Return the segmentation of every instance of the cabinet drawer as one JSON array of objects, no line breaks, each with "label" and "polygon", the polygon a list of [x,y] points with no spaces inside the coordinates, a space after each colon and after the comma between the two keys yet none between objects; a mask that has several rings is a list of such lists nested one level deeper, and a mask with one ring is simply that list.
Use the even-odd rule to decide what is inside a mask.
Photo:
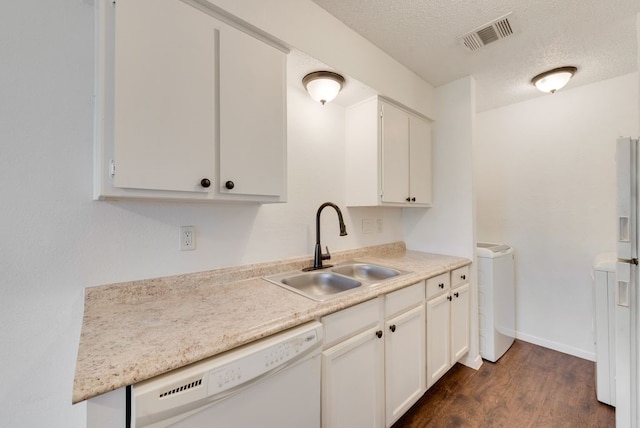
[{"label": "cabinet drawer", "polygon": [[385,296],[385,317],[389,317],[415,305],[417,305],[423,302],[425,297],[425,285],[424,281],[423,281],[396,291]]},{"label": "cabinet drawer", "polygon": [[324,328],[324,350],[335,344],[367,328],[377,325],[379,321],[382,301],[383,297],[374,299],[320,318]]},{"label": "cabinet drawer", "polygon": [[449,272],[442,274],[437,276],[426,280],[426,296],[427,300],[438,295],[448,291],[450,287],[450,276]]},{"label": "cabinet drawer", "polygon": [[469,281],[469,265],[456,269],[451,272],[451,281],[452,289],[460,285]]}]

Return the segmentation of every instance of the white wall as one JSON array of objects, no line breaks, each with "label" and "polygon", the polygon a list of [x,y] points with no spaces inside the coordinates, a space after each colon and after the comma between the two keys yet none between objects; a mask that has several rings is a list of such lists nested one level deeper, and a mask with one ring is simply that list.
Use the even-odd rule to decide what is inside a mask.
[{"label": "white wall", "polygon": [[256,26],[297,49],[376,90],[380,94],[390,98],[429,117],[434,117],[433,87],[354,31],[311,1],[291,0],[271,0],[267,2],[263,0],[194,0],[208,3],[221,8]]},{"label": "white wall", "polygon": [[[297,86],[289,89],[289,203],[280,205],[212,205],[148,202],[105,202],[92,200],[93,76],[94,6],[92,1],[4,2],[0,16],[1,63],[0,72],[0,195],[4,201],[0,213],[0,411],[2,427],[84,427],[85,405],[71,406],[71,393],[83,308],[83,291],[85,287],[130,280],[213,269],[227,266],[313,254],[315,211],[322,202],[333,201],[344,208],[344,110],[335,104],[322,107],[314,102]],[[349,236],[339,238],[336,215],[328,210],[323,213],[323,242],[333,251],[402,240],[402,213],[396,209],[344,209]],[[198,250],[190,252],[177,251],[179,225],[196,225]],[[362,217],[384,219],[384,233],[363,236],[360,227]]]},{"label": "white wall", "polygon": [[404,231],[408,247],[418,250],[473,258],[475,251],[473,215],[473,171],[472,148],[475,112],[475,81],[471,76],[435,88],[436,120],[433,127],[433,207],[428,209],[404,209]]},{"label": "white wall", "polygon": [[[465,77],[435,89],[435,121],[433,129],[433,207],[427,209],[403,208],[404,233],[408,249],[461,256],[473,260],[475,256],[475,204],[473,190],[473,146],[475,130],[475,80],[471,77]],[[471,267],[471,337],[470,350],[464,363],[472,367],[480,366],[477,302],[477,277],[475,263]]]},{"label": "white wall", "polygon": [[510,243],[516,250],[516,324],[518,338],[589,359],[595,358],[592,331],[593,305],[591,275],[592,260],[597,253],[615,251],[615,141],[618,136],[638,136],[638,74],[633,74],[573,89],[565,89],[555,94],[481,113],[477,117],[477,141],[475,152],[478,241]]}]

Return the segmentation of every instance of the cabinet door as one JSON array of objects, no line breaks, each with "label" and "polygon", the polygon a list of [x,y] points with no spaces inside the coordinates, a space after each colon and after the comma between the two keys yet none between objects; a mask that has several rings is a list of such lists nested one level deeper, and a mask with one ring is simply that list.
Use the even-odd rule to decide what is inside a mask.
[{"label": "cabinet door", "polygon": [[201,179],[208,178],[213,181],[215,170],[215,74],[217,30],[211,17],[180,1],[172,0],[119,0],[116,5],[114,76],[114,132],[115,186],[127,188],[205,192],[211,190],[200,186]]},{"label": "cabinet door", "polygon": [[[285,85],[286,65],[286,55],[279,50],[236,29],[231,29],[220,32],[220,159],[219,190],[224,193],[250,195],[280,196],[285,194],[286,176],[285,124],[286,116],[286,89]],[[229,190],[225,184],[229,181],[233,182],[233,188]]]},{"label": "cabinet door", "polygon": [[384,341],[376,336],[377,328],[372,328],[322,352],[322,427],[371,428],[384,426],[384,396],[383,392],[384,378],[384,368],[383,364],[384,354]]},{"label": "cabinet door", "polygon": [[458,360],[468,352],[470,344],[470,303],[469,282],[452,290],[451,295],[452,296],[451,307],[451,365],[455,364]]},{"label": "cabinet door", "polygon": [[386,427],[390,426],[412,406],[422,395],[426,389],[425,361],[425,306],[421,305],[389,320],[385,324],[385,373],[386,395]]},{"label": "cabinet door", "polygon": [[426,338],[427,342],[426,346],[427,352],[427,387],[433,385],[450,367],[450,295],[447,293],[427,301],[426,308],[426,325],[427,333]]},{"label": "cabinet door", "polygon": [[389,104],[381,102],[382,110],[381,128],[382,148],[381,174],[382,178],[382,202],[406,204],[409,196],[409,179],[408,175],[409,161],[409,149],[408,145],[409,137],[409,125],[407,113]]},{"label": "cabinet door", "polygon": [[432,162],[431,125],[425,120],[414,116],[410,116],[409,121],[409,166],[410,176],[409,180],[411,203],[428,204],[432,204]]}]

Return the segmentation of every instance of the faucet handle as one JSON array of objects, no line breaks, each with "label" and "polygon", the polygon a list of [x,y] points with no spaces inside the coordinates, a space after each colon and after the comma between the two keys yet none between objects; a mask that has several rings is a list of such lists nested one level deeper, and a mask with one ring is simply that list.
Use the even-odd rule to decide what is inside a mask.
[{"label": "faucet handle", "polygon": [[326,253],[321,255],[322,260],[328,260],[332,257],[331,256],[327,245],[325,248],[326,249]]}]

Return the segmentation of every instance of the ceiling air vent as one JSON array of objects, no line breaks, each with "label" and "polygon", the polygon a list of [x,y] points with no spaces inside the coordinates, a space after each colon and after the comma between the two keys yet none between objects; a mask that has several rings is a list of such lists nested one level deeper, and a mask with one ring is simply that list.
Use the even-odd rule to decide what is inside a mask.
[{"label": "ceiling air vent", "polygon": [[486,45],[511,35],[513,34],[513,29],[508,17],[512,14],[509,13],[493,21],[481,26],[474,30],[466,34],[459,37],[459,38],[467,49],[471,51],[474,51]]}]

